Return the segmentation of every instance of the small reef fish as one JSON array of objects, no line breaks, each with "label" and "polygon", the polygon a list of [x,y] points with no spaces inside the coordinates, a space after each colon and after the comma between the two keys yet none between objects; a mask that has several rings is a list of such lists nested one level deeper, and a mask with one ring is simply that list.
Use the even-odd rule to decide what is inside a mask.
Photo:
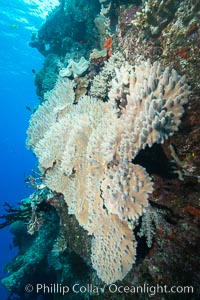
[{"label": "small reef fish", "polygon": [[26,106],[26,109],[30,111],[31,113],[32,111],[32,109],[28,106]]},{"label": "small reef fish", "polygon": [[12,24],[11,27],[11,29],[18,29],[19,27],[20,26],[16,24]]}]

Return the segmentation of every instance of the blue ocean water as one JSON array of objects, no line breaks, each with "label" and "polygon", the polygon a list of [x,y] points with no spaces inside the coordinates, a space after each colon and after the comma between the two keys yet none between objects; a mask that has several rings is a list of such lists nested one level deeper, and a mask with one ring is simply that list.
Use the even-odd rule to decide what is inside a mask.
[{"label": "blue ocean water", "polygon": [[[28,196],[32,192],[26,186],[24,182],[25,176],[28,176],[35,167],[36,161],[32,153],[25,148],[26,130],[28,126],[28,122],[30,115],[30,111],[25,107],[27,106],[33,109],[38,103],[37,95],[35,93],[33,69],[37,71],[41,68],[43,62],[43,58],[36,49],[32,49],[28,44],[32,33],[37,31],[48,14],[55,6],[59,4],[59,0],[9,0],[5,1],[0,1],[0,95],[1,103],[0,126],[1,131],[0,142],[1,159],[0,174],[1,185],[0,192],[0,216],[4,213],[3,203],[8,202],[15,205],[22,199]],[[0,280],[4,276],[3,267],[16,253],[17,249],[12,247],[12,238],[7,227],[0,231]],[[5,300],[7,297],[7,293],[0,283],[0,299]]]}]

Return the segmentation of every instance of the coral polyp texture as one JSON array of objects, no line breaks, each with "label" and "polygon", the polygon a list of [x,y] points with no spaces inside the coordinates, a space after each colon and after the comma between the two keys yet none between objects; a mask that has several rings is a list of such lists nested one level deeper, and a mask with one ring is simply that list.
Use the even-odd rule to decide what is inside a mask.
[{"label": "coral polyp texture", "polygon": [[[52,91],[46,94],[44,102],[31,117],[28,133],[27,145],[32,148],[39,160],[39,167],[44,176],[44,183],[52,190],[63,194],[69,209],[69,213],[75,215],[79,223],[93,238],[91,250],[91,261],[99,277],[108,284],[123,279],[130,270],[135,260],[137,246],[133,232],[135,221],[147,210],[149,194],[153,191],[152,180],[144,168],[133,163],[133,160],[140,150],[155,143],[161,143],[177,130],[184,110],[183,105],[188,102],[189,88],[185,78],[178,75],[176,71],[167,68],[163,71],[159,62],[152,64],[148,61],[142,61],[134,67],[125,62],[113,69],[112,80],[110,84],[107,103],[90,96],[82,96],[75,105],[74,82],[66,78],[60,78]],[[98,79],[105,74],[105,69],[98,75]]]}]

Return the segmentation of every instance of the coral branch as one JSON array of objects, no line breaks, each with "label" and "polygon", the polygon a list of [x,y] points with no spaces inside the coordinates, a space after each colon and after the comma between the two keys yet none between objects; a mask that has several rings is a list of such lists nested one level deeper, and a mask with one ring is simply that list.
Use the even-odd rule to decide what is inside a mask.
[{"label": "coral branch", "polygon": [[0,219],[4,219],[5,220],[4,222],[0,224],[0,229],[4,228],[4,227],[8,226],[16,221],[21,220],[27,221],[30,217],[31,213],[31,205],[27,203],[28,204],[24,204],[23,210],[21,207],[17,209],[10,205],[10,204],[6,202],[2,205],[5,207],[6,214],[2,214],[4,215],[0,216]]}]

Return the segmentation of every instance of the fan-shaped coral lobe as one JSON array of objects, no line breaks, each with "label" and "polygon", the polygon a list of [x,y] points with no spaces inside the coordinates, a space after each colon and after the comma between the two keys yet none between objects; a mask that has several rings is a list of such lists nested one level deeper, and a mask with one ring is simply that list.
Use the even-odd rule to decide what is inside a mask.
[{"label": "fan-shaped coral lobe", "polygon": [[[122,115],[120,119],[120,128],[124,128],[122,133],[127,136],[122,143],[123,147],[128,147],[126,153],[128,156],[126,158],[130,160],[137,154],[140,149],[144,149],[147,145],[151,147],[154,143],[163,143],[166,138],[176,132],[180,123],[180,119],[184,111],[183,105],[187,103],[189,93],[189,87],[185,82],[185,76],[180,77],[175,70],[171,70],[167,67],[163,73],[160,63],[156,61],[152,66],[148,60],[147,62],[141,62],[140,65],[136,65],[134,69],[126,63],[120,69],[116,69],[116,76],[113,80],[111,89],[109,93],[110,99],[113,101],[119,101],[119,105],[122,109]],[[119,155],[124,155],[124,151],[119,148]]]},{"label": "fan-shaped coral lobe", "polygon": [[91,90],[93,96],[98,86],[97,82],[106,83],[105,78],[112,78],[111,84],[106,87],[109,91],[106,102],[92,96],[82,96],[75,105],[74,82],[67,78],[60,78],[52,91],[46,94],[46,100],[31,117],[28,133],[27,145],[32,148],[39,160],[39,168],[45,175],[45,184],[52,190],[63,194],[69,209],[69,213],[75,215],[79,223],[93,238],[91,259],[99,277],[106,283],[111,283],[124,278],[131,268],[135,260],[136,250],[136,244],[133,233],[133,224],[138,217],[144,214],[148,206],[148,198],[153,190],[152,180],[144,168],[132,162],[140,150],[155,143],[161,143],[178,129],[184,109],[183,105],[188,102],[189,88],[185,81],[185,77],[179,77],[175,70],[167,68],[163,71],[159,62],[152,64],[148,61],[142,62],[134,67],[122,59],[116,60],[113,55],[93,83]]},{"label": "fan-shaped coral lobe", "polygon": [[28,136],[27,143],[28,148],[30,147],[34,148],[34,145],[44,137],[44,135],[52,125],[56,123],[57,118],[61,115],[64,110],[68,110],[69,106],[73,103],[74,99],[74,89],[73,91],[74,82],[67,79],[59,78],[54,89],[46,93],[44,98],[45,102],[41,105],[39,107],[36,111],[33,116],[30,120],[30,124],[29,128],[27,132]]},{"label": "fan-shaped coral lobe", "polygon": [[127,224],[122,222],[114,215],[110,215],[108,219],[100,220],[104,222],[99,223],[99,228],[97,229],[95,237],[92,242],[92,260],[93,266],[97,271],[98,276],[104,281],[108,284],[118,280],[122,280],[125,276],[130,270],[135,260],[136,252],[136,243],[131,229],[127,227]]},{"label": "fan-shaped coral lobe", "polygon": [[117,215],[121,220],[134,220],[138,218],[145,210],[148,205],[148,194],[152,192],[152,184],[150,179],[144,168],[138,165],[135,165],[129,162],[115,166],[111,169],[107,169],[104,175],[102,186],[102,192],[106,207],[109,213]]}]

